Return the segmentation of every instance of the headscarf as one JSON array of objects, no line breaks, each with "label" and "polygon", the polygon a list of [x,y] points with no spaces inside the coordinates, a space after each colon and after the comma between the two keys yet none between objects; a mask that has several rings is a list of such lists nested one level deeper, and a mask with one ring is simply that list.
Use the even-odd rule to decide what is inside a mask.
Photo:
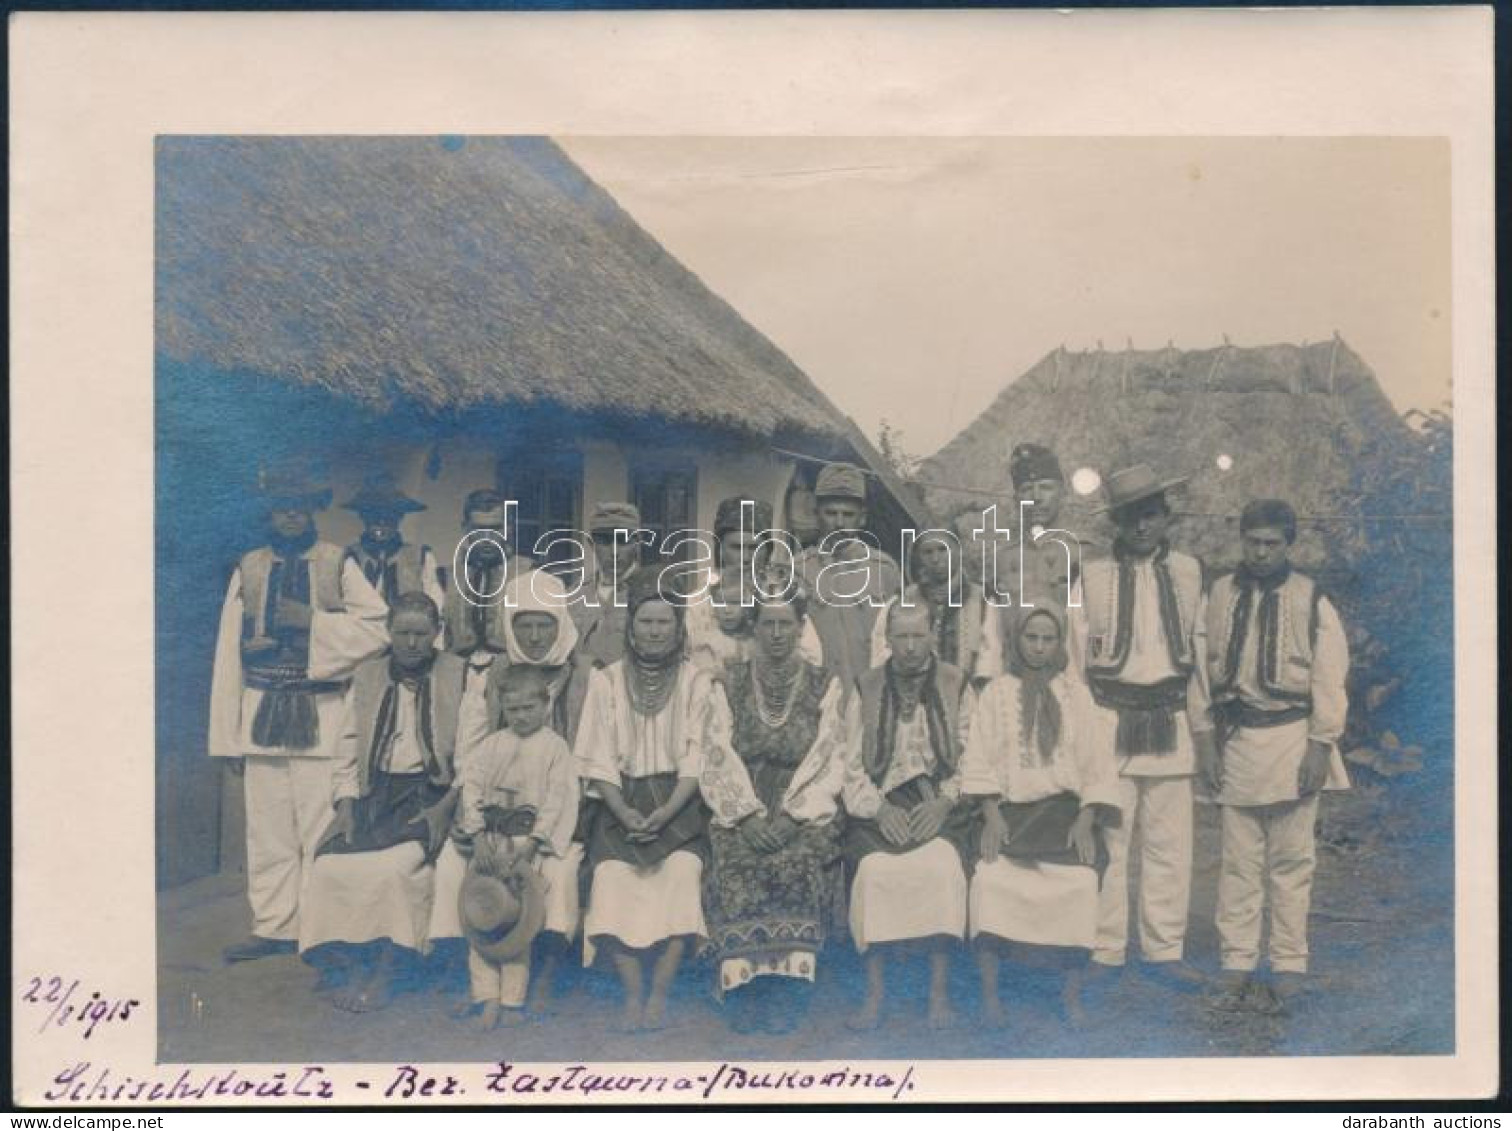
[{"label": "headscarf", "polygon": [[[510,663],[554,667],[558,667],[568,662],[578,642],[578,629],[568,613],[566,590],[559,578],[540,570],[534,570],[512,579],[505,591],[507,615],[504,619],[503,635]],[[552,646],[543,658],[533,659],[526,654],[515,636],[514,618],[525,612],[545,613],[555,620],[558,631]]]},{"label": "headscarf", "polygon": [[[1007,610],[1006,668],[1019,682],[1020,748],[1026,756],[1034,750],[1042,763],[1050,761],[1059,742],[1062,722],[1060,705],[1051,686],[1052,681],[1067,667],[1066,628],[1064,615],[1054,607],[1024,608],[1011,605]],[[1044,665],[1038,668],[1032,667],[1025,658],[1022,646],[1022,633],[1026,626],[1037,617],[1046,618],[1054,624],[1058,633],[1058,642],[1055,650]]]}]

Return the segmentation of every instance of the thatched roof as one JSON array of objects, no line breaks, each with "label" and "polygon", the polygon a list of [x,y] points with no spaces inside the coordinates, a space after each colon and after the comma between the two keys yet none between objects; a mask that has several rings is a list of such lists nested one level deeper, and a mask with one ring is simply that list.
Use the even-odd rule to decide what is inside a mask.
[{"label": "thatched roof", "polygon": [[[1162,474],[1193,476],[1174,502],[1186,515],[1175,534],[1179,543],[1217,565],[1231,562],[1238,546],[1232,521],[1247,500],[1262,496],[1285,496],[1307,517],[1299,543],[1299,560],[1348,568],[1361,552],[1362,527],[1348,519],[1362,515],[1364,499],[1406,441],[1408,430],[1363,360],[1342,341],[1310,344],[1143,351],[1053,351],[1006,387],[984,413],[919,468],[930,504],[945,513],[1009,500],[1008,456],[1014,444],[1033,440],[1055,448],[1068,475],[1084,466],[1105,474],[1135,462],[1147,462]],[[1100,493],[1086,500],[1071,496],[1061,524],[1095,540],[1109,537],[1109,525],[1089,512],[1102,501]],[[1221,455],[1232,460],[1226,471],[1216,464]]]},{"label": "thatched roof", "polygon": [[157,151],[157,349],[170,362],[315,386],[380,410],[404,400],[439,413],[485,405],[553,404],[603,417],[651,417],[769,437],[783,431],[834,440],[843,424],[796,365],[674,259],[551,141],[543,138],[175,138],[160,139]]}]

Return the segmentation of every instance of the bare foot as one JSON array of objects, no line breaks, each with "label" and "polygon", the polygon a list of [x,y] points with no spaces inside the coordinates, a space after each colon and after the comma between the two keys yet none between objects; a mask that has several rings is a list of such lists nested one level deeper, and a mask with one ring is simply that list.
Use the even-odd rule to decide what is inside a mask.
[{"label": "bare foot", "polygon": [[497,1021],[498,1026],[502,1028],[510,1028],[522,1026],[528,1023],[528,1018],[522,1008],[505,1008],[499,1010]]},{"label": "bare foot", "polygon": [[483,1003],[475,1002],[469,998],[464,998],[453,1003],[447,1012],[455,1019],[466,1019],[476,1014]]},{"label": "bare foot", "polygon": [[491,1032],[500,1022],[501,1006],[496,1002],[488,1002],[483,1004],[481,1009],[471,1021],[471,1027],[478,1032]]},{"label": "bare foot", "polygon": [[388,1005],[391,995],[391,991],[387,978],[377,977],[358,983],[332,994],[329,999],[336,1008],[353,1013],[366,1013],[381,1010]]},{"label": "bare foot", "polygon": [[1066,1021],[1071,1028],[1078,1029],[1084,1027],[1087,1021],[1087,1016],[1083,1003],[1080,985],[1068,979],[1062,988],[1062,1005]]},{"label": "bare foot", "polygon": [[666,999],[653,993],[647,1002],[641,1021],[641,1030],[646,1031],[658,1031],[665,1028]]},{"label": "bare foot", "polygon": [[638,1002],[631,1000],[627,1000],[620,1015],[609,1027],[611,1031],[621,1033],[634,1033],[640,1030],[642,1022],[642,1012]]},{"label": "bare foot", "polygon": [[1001,1030],[1007,1027],[1008,1015],[1001,1002],[994,999],[988,999],[983,1002],[981,1017],[981,1023],[984,1028],[991,1030]]},{"label": "bare foot", "polygon": [[946,1030],[954,1028],[957,1020],[953,1011],[947,1002],[943,1000],[932,1000],[929,1005],[928,1012],[928,1025],[935,1030]]},{"label": "bare foot", "polygon": [[848,1028],[854,1031],[871,1031],[876,1029],[880,1023],[881,1003],[880,998],[868,997],[859,1011],[850,1017],[846,1023]]}]

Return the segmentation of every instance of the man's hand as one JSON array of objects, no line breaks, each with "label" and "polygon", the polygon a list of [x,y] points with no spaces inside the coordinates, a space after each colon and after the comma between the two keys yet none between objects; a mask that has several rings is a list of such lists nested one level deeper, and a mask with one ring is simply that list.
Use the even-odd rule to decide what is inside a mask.
[{"label": "man's hand", "polygon": [[908,826],[911,839],[917,844],[924,844],[936,836],[953,807],[952,801],[945,797],[936,797],[915,806],[908,816]]},{"label": "man's hand", "polygon": [[440,851],[445,842],[451,823],[451,808],[444,799],[433,806],[421,810],[420,817],[425,823],[427,828],[426,853],[428,859],[434,859]]},{"label": "man's hand", "polygon": [[350,843],[355,833],[355,800],[350,798],[343,798],[335,802],[335,816],[331,825],[330,836],[338,837]]},{"label": "man's hand", "polygon": [[884,800],[878,810],[877,821],[885,838],[893,845],[900,847],[910,843],[910,827],[909,816],[902,808]]},{"label": "man's hand", "polygon": [[1006,823],[994,800],[984,811],[984,819],[980,837],[979,852],[983,862],[990,863],[996,860],[1005,841],[1008,832]]},{"label": "man's hand", "polygon": [[1068,836],[1067,847],[1074,849],[1081,864],[1091,866],[1095,864],[1097,844],[1096,840],[1094,811],[1089,807],[1084,807],[1080,811],[1071,828]]},{"label": "man's hand", "polygon": [[1220,794],[1222,787],[1222,762],[1214,731],[1195,732],[1192,737],[1196,758],[1199,783],[1204,791],[1216,798]]},{"label": "man's hand", "polygon": [[275,605],[274,620],[275,628],[306,631],[310,628],[312,617],[311,605],[279,596]]},{"label": "man's hand", "polygon": [[643,817],[643,831],[652,834],[658,833],[668,822],[672,815],[664,806],[659,806]]},{"label": "man's hand", "polygon": [[1329,743],[1309,738],[1307,752],[1303,759],[1298,771],[1298,788],[1300,796],[1305,798],[1321,790],[1326,783],[1330,767],[1332,747]]}]

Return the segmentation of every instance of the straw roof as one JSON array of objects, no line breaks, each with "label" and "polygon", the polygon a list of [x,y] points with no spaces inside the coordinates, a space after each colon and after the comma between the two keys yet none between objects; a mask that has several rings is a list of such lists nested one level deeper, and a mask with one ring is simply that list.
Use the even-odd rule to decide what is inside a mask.
[{"label": "straw roof", "polygon": [[553,143],[545,138],[172,138],[159,139],[157,154],[157,348],[169,362],[228,373],[252,374],[320,388],[383,412],[404,401],[438,413],[489,405],[555,405],[612,419],[650,417],[768,438],[780,432],[834,441],[844,425],[803,372],[672,257]]},{"label": "straw roof", "polygon": [[[1343,567],[1357,561],[1365,549],[1360,527],[1345,520],[1363,513],[1365,500],[1406,443],[1408,431],[1366,363],[1342,340],[1308,344],[1131,351],[1053,351],[1007,386],[981,415],[919,468],[930,504],[945,513],[998,501],[1010,514],[1008,462],[1012,446],[1025,440],[1048,444],[1057,451],[1067,475],[1084,466],[1102,474],[1141,461],[1163,474],[1192,476],[1177,502],[1187,514],[1176,535],[1177,543],[1213,563],[1231,564],[1238,545],[1231,519],[1251,497],[1285,496],[1305,515],[1329,516],[1327,523],[1305,523],[1298,547],[1298,562],[1313,569],[1326,560]],[[1103,500],[1101,491],[1083,499],[1072,492],[1060,522],[1079,534],[1105,540],[1112,528],[1090,510]]]}]

